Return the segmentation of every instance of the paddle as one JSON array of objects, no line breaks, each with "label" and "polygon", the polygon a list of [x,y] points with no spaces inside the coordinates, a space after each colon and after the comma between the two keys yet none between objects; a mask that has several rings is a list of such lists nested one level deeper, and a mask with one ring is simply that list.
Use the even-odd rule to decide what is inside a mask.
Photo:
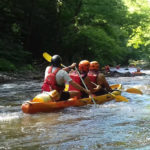
[{"label": "paddle", "polygon": [[106,91],[113,96],[117,102],[128,102],[130,101],[126,98],[120,95],[114,95],[113,93]]},{"label": "paddle", "polygon": [[[43,56],[48,62],[51,62],[52,56],[46,52],[45,53],[44,51]],[[67,67],[62,64],[61,65],[63,67]]]},{"label": "paddle", "polygon": [[124,91],[125,92],[137,94],[141,94],[142,96],[143,92],[138,89],[134,88],[130,88]]},{"label": "paddle", "polygon": [[117,89],[113,91],[118,91],[131,93],[134,94],[138,94],[142,95],[144,93],[138,89],[134,88],[128,88],[130,89],[122,90],[117,90]]},{"label": "paddle", "polygon": [[49,55],[46,51],[45,53],[44,51],[43,56],[48,62],[51,62],[51,58],[52,59],[51,55]]},{"label": "paddle", "polygon": [[[81,76],[81,75],[76,67],[75,68],[75,69],[77,72],[83,84],[86,89],[87,91],[88,89],[84,81]],[[92,100],[95,105],[96,105],[96,103],[93,97],[93,96],[90,95]]]},{"label": "paddle", "polygon": [[[126,98],[120,95],[114,95],[113,93],[109,92],[105,89],[104,88],[105,91],[114,97],[117,102],[123,102],[121,101],[126,102],[130,101]],[[93,82],[90,83],[94,84],[96,86],[98,85]],[[118,91],[119,91],[119,90],[118,89]]]}]

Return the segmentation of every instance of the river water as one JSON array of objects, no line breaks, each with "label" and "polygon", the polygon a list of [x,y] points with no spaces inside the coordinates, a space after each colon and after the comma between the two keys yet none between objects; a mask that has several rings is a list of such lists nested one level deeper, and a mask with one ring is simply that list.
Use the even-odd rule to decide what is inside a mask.
[{"label": "river water", "polygon": [[39,93],[42,82],[37,80],[31,81],[20,81],[12,83],[1,84],[0,89],[0,150],[6,149],[17,150],[56,150],[100,150],[98,149],[107,150],[121,150],[125,149],[148,150],[150,149],[150,83],[150,70],[145,70],[146,76],[126,77],[111,77],[107,78],[110,84],[116,84],[121,83],[124,89],[132,87],[140,89],[145,94],[140,95],[123,92],[122,95],[127,98],[130,102],[115,102],[115,100],[106,103],[102,105],[90,105],[82,107],[72,107],[53,113],[40,113],[32,115],[22,113],[21,108],[21,104],[25,101],[32,99],[35,95]]}]

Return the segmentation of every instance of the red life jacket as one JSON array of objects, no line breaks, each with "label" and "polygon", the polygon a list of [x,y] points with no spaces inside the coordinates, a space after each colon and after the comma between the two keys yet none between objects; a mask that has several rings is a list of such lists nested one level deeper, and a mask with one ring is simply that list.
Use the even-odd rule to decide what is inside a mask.
[{"label": "red life jacket", "polygon": [[[77,72],[76,71],[72,71],[74,72],[69,73],[69,77],[70,76],[72,80],[80,85],[82,84],[81,80]],[[81,91],[77,89],[76,88],[69,84],[69,91]]]},{"label": "red life jacket", "polygon": [[52,74],[52,68],[54,67],[51,66],[48,71],[48,75],[45,79],[42,87],[42,91],[48,91],[48,92],[53,90],[57,90],[59,92],[63,91],[64,87],[61,87],[57,85],[56,80],[56,76],[57,72],[61,69],[59,68],[57,68]]},{"label": "red life jacket", "polygon": [[[70,73],[69,74],[69,75],[73,81],[84,87],[80,78],[77,72],[78,71],[74,71]],[[77,89],[76,88],[69,84],[69,91],[81,91]],[[81,76],[83,79],[84,81],[84,79],[87,75],[88,74],[82,73]]]},{"label": "red life jacket", "polygon": [[96,72],[90,71],[88,72],[88,76],[90,80],[90,81],[96,84],[97,84],[97,79],[98,73]]},{"label": "red life jacket", "polygon": [[[83,85],[79,75],[78,75],[77,71],[75,71],[70,73],[69,72],[69,76],[73,79],[72,80],[77,83],[83,87],[85,86]],[[79,93],[79,98],[84,97],[86,94],[83,92],[82,92],[71,85],[69,83],[69,89],[67,90],[72,91],[78,91]],[[85,77],[86,79],[87,73],[81,73],[81,76],[84,81]]]}]

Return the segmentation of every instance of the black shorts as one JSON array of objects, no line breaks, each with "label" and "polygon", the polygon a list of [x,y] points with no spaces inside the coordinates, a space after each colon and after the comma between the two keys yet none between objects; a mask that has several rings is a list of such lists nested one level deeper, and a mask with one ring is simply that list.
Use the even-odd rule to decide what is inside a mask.
[{"label": "black shorts", "polygon": [[70,97],[70,93],[67,91],[63,91],[61,94],[60,101],[64,101],[69,99]]},{"label": "black shorts", "polygon": [[100,91],[93,93],[97,96],[107,94],[109,93],[105,90],[103,89],[100,90]]},{"label": "black shorts", "polygon": [[81,98],[88,98],[89,96],[90,95],[84,92],[81,92]]}]

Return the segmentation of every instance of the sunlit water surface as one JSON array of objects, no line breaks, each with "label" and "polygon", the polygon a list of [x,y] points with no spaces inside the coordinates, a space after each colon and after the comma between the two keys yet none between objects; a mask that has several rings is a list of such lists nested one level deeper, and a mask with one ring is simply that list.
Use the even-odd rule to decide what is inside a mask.
[{"label": "sunlit water surface", "polygon": [[146,70],[147,76],[127,77],[107,78],[110,84],[116,84],[121,83],[125,89],[133,87],[140,89],[144,93],[143,95],[131,94],[124,91],[121,95],[129,99],[129,103],[121,102],[115,102],[115,100],[106,103],[102,105],[90,105],[82,107],[72,107],[53,113],[42,113],[31,115],[22,113],[21,109],[21,105],[23,102],[31,99],[40,92],[41,82],[37,81],[21,81],[14,83],[1,84],[0,89],[0,149],[29,150],[35,149],[40,150],[46,149],[47,150],[96,150],[100,149],[109,150],[123,149],[150,150],[150,79],[150,70]]}]

